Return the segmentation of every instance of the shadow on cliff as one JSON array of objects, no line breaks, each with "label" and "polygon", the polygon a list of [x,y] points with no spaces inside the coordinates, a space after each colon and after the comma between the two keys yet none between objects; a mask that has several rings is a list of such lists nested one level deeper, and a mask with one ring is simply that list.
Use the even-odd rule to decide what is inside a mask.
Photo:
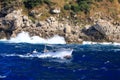
[{"label": "shadow on cliff", "polygon": [[82,29],[82,34],[83,32],[86,36],[83,37],[83,40],[88,41],[102,42],[107,40],[105,35],[102,34],[92,26],[87,29],[85,28]]},{"label": "shadow on cliff", "polygon": [[0,29],[0,39],[5,39],[3,38],[10,39],[13,32],[12,31],[8,31],[6,30]]}]

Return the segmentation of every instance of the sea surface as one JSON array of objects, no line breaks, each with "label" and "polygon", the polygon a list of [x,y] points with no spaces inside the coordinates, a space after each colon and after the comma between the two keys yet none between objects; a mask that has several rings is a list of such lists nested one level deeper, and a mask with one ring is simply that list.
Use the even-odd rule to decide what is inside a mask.
[{"label": "sea surface", "polygon": [[63,49],[71,48],[75,51],[72,52],[72,58],[70,59],[62,59],[60,54],[58,58],[51,57],[48,58],[48,57],[24,57],[24,55],[25,55],[32,52],[35,48],[38,52],[42,52],[44,48],[45,45],[43,44],[38,44],[18,43],[14,43],[0,42],[0,80],[120,80],[120,45],[111,45],[91,44],[87,44],[83,45],[77,44],[52,44],[47,46],[47,49],[51,50],[54,49],[58,49],[65,48]]}]

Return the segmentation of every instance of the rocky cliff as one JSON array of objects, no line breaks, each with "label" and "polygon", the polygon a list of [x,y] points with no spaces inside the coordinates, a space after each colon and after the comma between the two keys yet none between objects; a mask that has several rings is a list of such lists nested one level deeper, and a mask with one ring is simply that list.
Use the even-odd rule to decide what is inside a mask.
[{"label": "rocky cliff", "polygon": [[[1,39],[4,38],[10,39],[10,37],[16,37],[18,33],[22,32],[23,31],[29,32],[30,36],[34,36],[36,35],[44,38],[48,38],[53,36],[56,35],[56,34],[64,37],[67,43],[82,43],[82,41],[86,41],[109,42],[120,42],[120,23],[118,19],[117,20],[110,16],[103,15],[104,13],[95,12],[94,15],[88,15],[90,16],[85,18],[87,19],[82,18],[78,18],[78,13],[70,16],[68,12],[68,16],[65,16],[61,13],[63,13],[60,7],[61,6],[57,7],[51,9],[50,12],[53,12],[49,16],[43,19],[39,19],[48,13],[44,13],[41,8],[38,8],[38,10],[34,9],[32,9],[29,11],[29,15],[27,15],[24,11],[26,10],[18,6],[21,4],[22,6],[21,0],[19,0],[19,2],[14,6],[10,7],[11,5],[8,7],[7,8],[2,6],[1,8],[0,17],[0,37]],[[47,11],[48,9],[44,10]],[[103,4],[102,1],[101,3]],[[60,15],[62,14],[63,16]],[[17,4],[17,8],[16,6]],[[33,18],[34,16],[34,20]],[[74,17],[71,17],[72,16]]]}]

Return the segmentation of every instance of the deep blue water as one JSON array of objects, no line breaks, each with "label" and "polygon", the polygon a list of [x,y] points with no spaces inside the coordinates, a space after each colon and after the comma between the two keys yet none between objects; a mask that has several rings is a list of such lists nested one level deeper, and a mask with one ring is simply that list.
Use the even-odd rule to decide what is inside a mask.
[{"label": "deep blue water", "polygon": [[17,56],[8,56],[6,55],[18,54],[23,55],[28,53],[34,50],[35,49],[40,52],[43,50],[44,46],[45,45],[39,44],[24,44],[2,43],[1,41],[0,46],[0,80],[120,80],[120,46],[110,45],[80,45],[76,44],[62,45],[54,45],[48,46],[48,49],[52,49],[52,47],[57,48],[73,48],[74,50],[72,54],[72,59],[69,60],[55,59],[51,57],[52,58],[39,58],[35,57],[31,58],[31,57],[24,58]]}]

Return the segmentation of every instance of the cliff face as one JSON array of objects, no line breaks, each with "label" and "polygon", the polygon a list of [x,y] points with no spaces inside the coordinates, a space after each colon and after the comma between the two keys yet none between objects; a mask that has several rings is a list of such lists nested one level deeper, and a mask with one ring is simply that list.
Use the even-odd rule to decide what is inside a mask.
[{"label": "cliff face", "polygon": [[[15,1],[17,0],[4,0],[7,2],[1,1],[0,8],[1,6],[0,17],[0,38],[5,38],[9,39],[11,37],[16,37],[17,34],[23,31],[25,31],[29,32],[30,36],[35,36],[35,35],[46,38],[52,37],[52,36],[57,34],[64,37],[68,43],[81,43],[83,40],[92,41],[102,42],[105,41],[120,42],[120,31],[119,12],[119,8],[115,8],[118,7],[120,6],[120,5],[118,0],[114,0],[111,2],[109,0],[99,1],[99,2],[96,0],[90,3],[89,0],[84,0],[89,2],[87,2],[87,4],[90,4],[91,9],[87,12],[83,10],[76,12],[69,10],[65,10],[63,9],[65,4],[70,5],[77,4],[77,0],[73,1],[67,1],[61,0],[61,5],[60,2],[55,0],[50,0],[51,2],[49,3],[44,0],[43,1],[41,5],[37,5],[34,7],[26,8],[24,3],[26,2],[22,0]],[[8,4],[9,3],[8,7],[4,5]],[[28,5],[30,5],[30,3],[26,3]],[[81,8],[82,7],[78,8],[81,9]],[[29,0],[25,0],[27,1]]]},{"label": "cliff face", "polygon": [[[5,34],[9,34],[9,36],[4,36],[3,34],[3,37],[5,37],[9,38],[10,36],[15,37],[16,37],[17,34],[23,31],[29,32],[30,36],[34,36],[36,35],[41,37],[48,38],[53,36],[57,34],[65,37],[66,41],[71,43],[72,42],[81,42],[81,40],[78,36],[81,34],[79,33],[80,29],[79,26],[77,26],[75,27],[69,24],[70,22],[66,20],[63,20],[59,22],[56,17],[50,17],[44,21],[40,21],[36,20],[37,21],[33,22],[28,18],[28,16],[22,14],[22,10],[16,10],[8,14],[3,18],[1,18],[1,25],[0,27],[1,31],[5,33]],[[72,33],[73,31],[74,33],[74,34]]]}]

